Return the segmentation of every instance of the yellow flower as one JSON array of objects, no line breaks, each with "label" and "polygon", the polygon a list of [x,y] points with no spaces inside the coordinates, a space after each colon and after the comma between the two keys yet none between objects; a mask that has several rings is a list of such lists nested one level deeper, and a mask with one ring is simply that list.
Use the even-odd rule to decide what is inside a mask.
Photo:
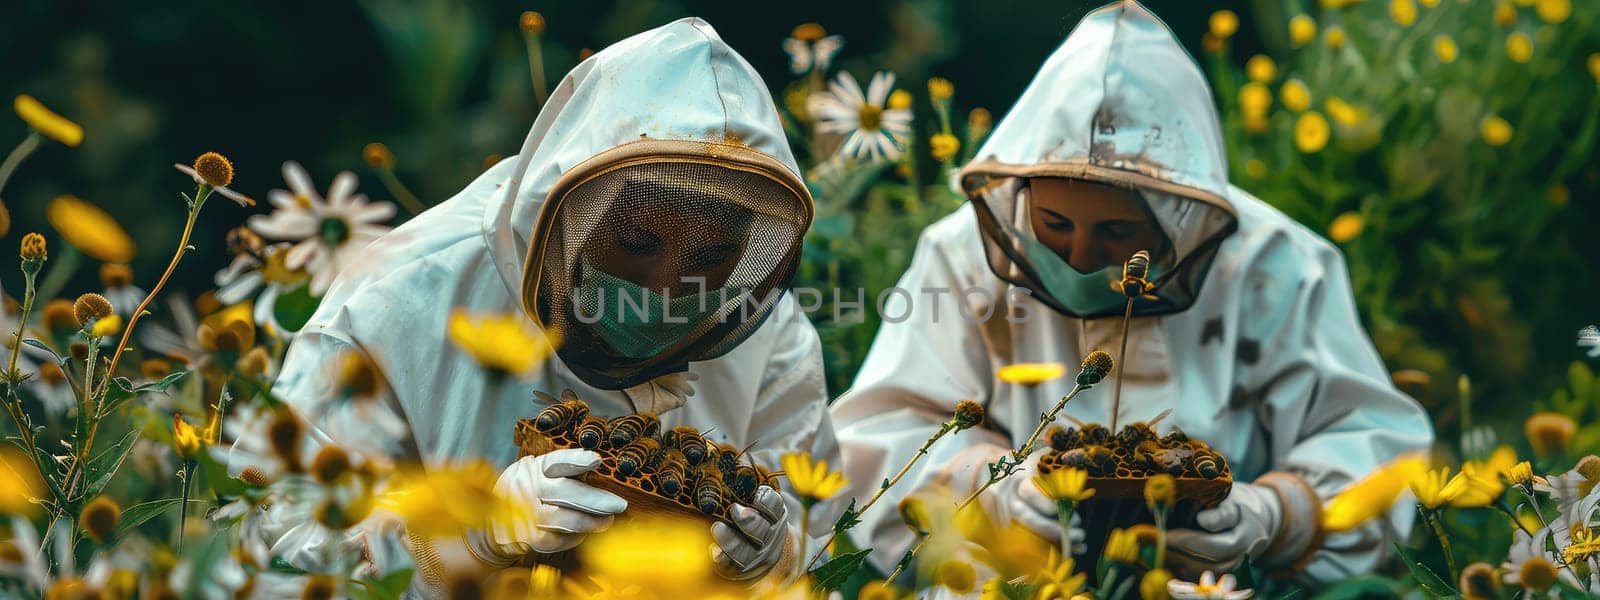
[{"label": "yellow flower", "polygon": [[1413,0],[1391,0],[1389,9],[1391,18],[1397,23],[1403,27],[1408,27],[1416,22],[1418,10]]},{"label": "yellow flower", "polygon": [[938,133],[930,137],[930,149],[932,157],[937,161],[942,162],[952,159],[960,148],[960,140],[955,136],[948,133]]},{"label": "yellow flower", "polygon": [[1066,367],[1060,363],[1054,362],[1050,363],[1015,363],[1001,367],[997,373],[999,379],[1008,383],[1027,385],[1035,385],[1062,377],[1066,374]]},{"label": "yellow flower", "polygon": [[1587,59],[1587,68],[1592,77],[1600,84],[1600,53],[1591,53]]},{"label": "yellow flower", "polygon": [[890,95],[887,102],[887,107],[892,110],[904,110],[910,108],[912,103],[913,98],[910,92],[902,89],[893,91]]},{"label": "yellow flower", "polygon": [[1580,564],[1600,553],[1600,535],[1582,523],[1574,523],[1570,533],[1572,542],[1563,551],[1562,558],[1568,564]]},{"label": "yellow flower", "polygon": [[[968,125],[969,129],[985,130],[992,126],[992,113],[987,109],[980,107],[970,110],[968,117]],[[1596,73],[1596,78],[1600,80],[1600,55],[1591,56],[1591,72]]]},{"label": "yellow flower", "polygon": [[1514,32],[1508,36],[1506,43],[1506,51],[1509,58],[1515,62],[1525,64],[1531,60],[1534,49],[1532,40],[1526,33],[1520,32]]},{"label": "yellow flower", "polygon": [[1413,478],[1410,482],[1410,488],[1420,504],[1430,510],[1436,510],[1452,502],[1467,490],[1467,479],[1458,474],[1454,477],[1450,477],[1450,467],[1446,466],[1434,471],[1427,471]]},{"label": "yellow flower", "polygon": [[1496,5],[1493,20],[1496,25],[1503,27],[1509,26],[1515,22],[1517,16],[1516,9],[1506,0],[1499,0]]},{"label": "yellow flower", "polygon": [[1539,17],[1547,23],[1554,24],[1564,23],[1571,15],[1572,8],[1570,0],[1538,0],[1536,3],[1536,12]]},{"label": "yellow flower", "polygon": [[1364,228],[1364,219],[1359,213],[1351,211],[1340,214],[1329,227],[1329,238],[1338,243],[1346,243],[1356,238]]},{"label": "yellow flower", "polygon": [[114,336],[122,331],[123,322],[120,315],[112,314],[103,318],[97,319],[93,324],[89,330],[89,335],[102,338]]},{"label": "yellow flower", "polygon": [[1094,496],[1097,490],[1085,488],[1088,474],[1085,470],[1070,467],[1056,469],[1047,474],[1038,475],[1034,476],[1032,481],[1041,493],[1054,500],[1068,500],[1076,502],[1080,502]]},{"label": "yellow flower", "polygon": [[1343,48],[1347,40],[1346,32],[1339,26],[1335,25],[1328,27],[1324,35],[1324,41],[1329,48],[1335,49],[1339,49]]},{"label": "yellow flower", "polygon": [[1514,132],[1512,125],[1503,118],[1492,114],[1483,118],[1480,124],[1480,135],[1485,142],[1492,146],[1503,146],[1512,139]]},{"label": "yellow flower", "polygon": [[1451,503],[1454,507],[1486,507],[1494,505],[1503,495],[1505,486],[1501,476],[1514,468],[1516,461],[1515,452],[1508,446],[1500,446],[1488,460],[1463,463],[1461,476],[1466,482],[1466,486],[1462,493]]},{"label": "yellow flower", "polygon": [[552,335],[544,335],[532,329],[520,315],[510,314],[475,318],[458,309],[452,313],[448,325],[448,334],[451,339],[481,365],[494,372],[516,376],[526,376],[554,352],[558,339]]},{"label": "yellow flower", "polygon": [[1044,600],[1064,599],[1071,597],[1082,589],[1087,577],[1086,573],[1074,573],[1074,559],[1061,557],[1059,551],[1052,546],[1045,565],[1041,570],[1037,579],[1039,585],[1035,597]]},{"label": "yellow flower", "polygon": [[174,424],[173,445],[179,456],[187,460],[192,460],[198,457],[203,448],[203,444],[199,431],[182,418],[181,414],[175,413],[173,417]]},{"label": "yellow flower", "polygon": [[964,595],[972,592],[977,587],[977,576],[975,568],[969,563],[963,560],[951,559],[942,562],[937,566],[934,575],[934,580],[936,584],[947,588],[957,594]]},{"label": "yellow flower", "polygon": [[35,500],[43,498],[46,493],[45,485],[34,462],[21,450],[9,444],[0,447],[0,477],[0,515],[17,515],[30,516],[38,512],[39,507]]},{"label": "yellow flower", "polygon": [[1213,12],[1209,18],[1209,32],[1213,35],[1220,39],[1227,39],[1237,32],[1239,25],[1239,18],[1233,11],[1224,9]]},{"label": "yellow flower", "polygon": [[1102,554],[1106,559],[1127,564],[1136,564],[1139,559],[1139,545],[1136,536],[1130,531],[1121,528],[1111,531]]},{"label": "yellow flower", "polygon": [[46,208],[46,218],[69,244],[93,258],[102,262],[127,264],[131,262],[135,254],[134,242],[118,223],[108,213],[96,206],[71,195],[62,195],[53,199]]},{"label": "yellow flower", "polygon": [[1328,114],[1334,121],[1347,128],[1352,128],[1361,124],[1366,118],[1365,111],[1350,104],[1337,97],[1329,97],[1325,107]]},{"label": "yellow flower", "polygon": [[1446,34],[1442,34],[1435,37],[1433,41],[1433,51],[1440,61],[1447,64],[1452,63],[1457,59],[1459,52],[1458,46],[1451,36]]},{"label": "yellow flower", "polygon": [[1305,83],[1299,79],[1290,79],[1280,88],[1280,99],[1285,108],[1296,113],[1304,111],[1310,106],[1311,98],[1309,90]]},{"label": "yellow flower", "polygon": [[1147,506],[1154,510],[1159,506],[1169,506],[1174,502],[1176,493],[1176,480],[1169,474],[1162,473],[1150,477],[1146,482],[1144,488],[1144,495]]},{"label": "yellow flower", "polygon": [[1258,159],[1248,159],[1245,164],[1245,172],[1247,176],[1253,179],[1263,179],[1268,173],[1268,168],[1264,162]]},{"label": "yellow flower", "polygon": [[841,472],[830,472],[826,460],[814,461],[808,453],[786,453],[780,457],[785,476],[789,480],[797,495],[809,501],[820,501],[829,499],[838,493],[848,482]]},{"label": "yellow flower", "polygon": [[83,139],[83,130],[78,124],[54,112],[30,95],[22,94],[17,96],[14,101],[14,109],[17,115],[32,129],[42,135],[70,147],[78,147]]},{"label": "yellow flower", "polygon": [[1511,485],[1525,486],[1531,483],[1534,478],[1530,461],[1521,461],[1506,472],[1506,478]]},{"label": "yellow flower", "polygon": [[121,515],[121,507],[112,499],[103,495],[97,497],[85,505],[79,519],[79,526],[95,541],[102,544],[112,539]]},{"label": "yellow flower", "polygon": [[700,590],[716,584],[711,555],[707,550],[712,544],[710,529],[700,522],[685,519],[653,518],[641,517],[626,521],[619,521],[611,528],[593,536],[579,546],[580,559],[586,572],[595,575],[599,579],[620,585],[638,585],[656,592],[662,598],[701,596]]},{"label": "yellow flower", "polygon": [[28,233],[23,238],[20,246],[19,257],[25,261],[38,261],[47,259],[47,243],[45,238],[41,235],[37,233]]},{"label": "yellow flower", "polygon": [[1418,456],[1405,456],[1389,462],[1339,493],[1323,506],[1323,529],[1331,533],[1346,531],[1387,513],[1410,481],[1426,471],[1426,462]]},{"label": "yellow flower", "polygon": [[455,537],[470,529],[483,529],[495,523],[511,523],[527,516],[531,508],[512,503],[493,492],[500,471],[480,461],[458,463],[403,470],[393,474],[378,505],[402,517],[410,533],[428,539]]},{"label": "yellow flower", "polygon": [[1536,456],[1543,458],[1564,453],[1568,450],[1572,439],[1576,432],[1577,426],[1573,419],[1563,414],[1551,412],[1539,412],[1529,417],[1524,423],[1525,434]]},{"label": "yellow flower", "polygon": [[1315,111],[1309,111],[1302,114],[1296,121],[1294,129],[1294,139],[1296,147],[1302,152],[1309,154],[1321,151],[1327,144],[1331,133],[1329,123],[1323,115]]},{"label": "yellow flower", "polygon": [[1257,54],[1249,59],[1246,64],[1245,69],[1247,75],[1250,80],[1260,82],[1269,82],[1276,78],[1276,66],[1274,61],[1268,56]]},{"label": "yellow flower", "polygon": [[939,77],[929,78],[927,83],[928,91],[931,99],[936,102],[948,100],[953,96],[954,90],[953,85],[949,80]]},{"label": "yellow flower", "polygon": [[1264,116],[1270,108],[1272,96],[1269,88],[1263,83],[1256,81],[1244,84],[1240,91],[1239,100],[1242,112],[1248,116]]},{"label": "yellow flower", "polygon": [[1302,47],[1316,39],[1317,25],[1314,19],[1308,15],[1299,14],[1289,19],[1289,33],[1292,44],[1296,47]]},{"label": "yellow flower", "polygon": [[1166,600],[1170,598],[1167,588],[1167,583],[1172,580],[1171,574],[1164,569],[1153,569],[1144,575],[1139,586],[1141,597],[1145,600]]}]

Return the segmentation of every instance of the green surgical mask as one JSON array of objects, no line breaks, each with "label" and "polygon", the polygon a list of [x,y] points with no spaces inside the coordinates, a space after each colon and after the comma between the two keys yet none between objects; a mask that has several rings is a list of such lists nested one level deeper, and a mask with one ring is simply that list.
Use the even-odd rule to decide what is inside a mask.
[{"label": "green surgical mask", "polygon": [[[1127,298],[1121,291],[1122,266],[1116,264],[1088,273],[1082,273],[1073,268],[1052,249],[1037,240],[1029,221],[1022,232],[1017,233],[1017,238],[1022,241],[1024,254],[1032,265],[1042,289],[1074,314],[1085,315],[1101,314],[1115,311],[1125,305]],[[1151,264],[1146,280],[1155,281],[1163,272],[1158,265]]]},{"label": "green surgical mask", "polygon": [[599,338],[621,355],[630,358],[648,358],[656,355],[682,340],[688,332],[719,312],[722,301],[720,289],[674,297],[666,296],[622,278],[591,268],[585,268],[580,282],[581,298],[598,298],[599,315],[580,314],[580,320],[587,323]]}]

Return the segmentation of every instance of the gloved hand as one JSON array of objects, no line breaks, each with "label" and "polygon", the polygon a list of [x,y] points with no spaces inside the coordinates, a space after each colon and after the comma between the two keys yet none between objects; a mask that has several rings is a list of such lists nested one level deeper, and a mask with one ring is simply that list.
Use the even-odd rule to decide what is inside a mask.
[{"label": "gloved hand", "polygon": [[[991,487],[985,494],[982,503],[996,523],[1004,524],[1013,521],[1020,523],[1034,533],[1056,544],[1060,544],[1062,533],[1058,517],[1058,506],[1056,501],[1044,495],[1032,481],[1037,472],[1037,461],[1043,451],[1033,454],[1014,474]],[[1085,535],[1080,516],[1074,512],[1069,535],[1073,554],[1080,554],[1086,550]]]},{"label": "gloved hand", "polygon": [[737,529],[719,521],[712,525],[712,535],[716,545],[713,551],[714,564],[718,573],[725,578],[734,581],[747,581],[763,577],[782,557],[789,538],[788,508],[781,495],[770,486],[761,486],[757,491],[753,507],[735,503],[730,510]]},{"label": "gloved hand", "polygon": [[695,392],[691,384],[699,379],[698,374],[687,371],[665,375],[623,390],[637,412],[653,412],[659,415],[682,406]]},{"label": "gloved hand", "polygon": [[574,478],[600,465],[599,454],[584,449],[561,449],[537,456],[524,457],[506,468],[498,479],[495,491],[507,500],[532,509],[509,520],[493,523],[484,535],[468,537],[468,545],[485,561],[513,561],[531,552],[552,553],[576,547],[588,534],[608,529],[616,515],[627,509],[627,502],[622,498],[584,483]]},{"label": "gloved hand", "polygon": [[1196,519],[1201,530],[1182,529],[1169,531],[1167,537],[1170,557],[1183,572],[1198,573],[1205,570],[1220,572],[1232,571],[1247,555],[1254,563],[1259,563],[1279,530],[1283,517],[1282,501],[1273,489],[1262,485],[1234,482],[1228,497],[1215,507],[1198,513]]}]

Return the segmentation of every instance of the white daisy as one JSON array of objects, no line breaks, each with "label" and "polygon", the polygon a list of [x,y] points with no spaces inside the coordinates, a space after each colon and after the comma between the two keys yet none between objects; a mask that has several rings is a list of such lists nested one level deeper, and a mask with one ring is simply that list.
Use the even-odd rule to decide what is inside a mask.
[{"label": "white daisy", "polygon": [[8,558],[0,558],[0,577],[19,580],[28,588],[42,593],[50,582],[50,574],[44,562],[37,531],[28,519],[20,517],[12,517],[12,530],[10,538],[0,543],[13,546],[14,552],[7,552],[6,555],[21,557],[15,561]]},{"label": "white daisy", "polygon": [[1219,579],[1210,571],[1205,571],[1198,583],[1185,582],[1175,579],[1169,580],[1167,584],[1168,592],[1175,600],[1244,600],[1252,597],[1254,592],[1250,589],[1236,590],[1237,580],[1232,574],[1225,574]]},{"label": "white daisy", "polygon": [[791,70],[796,75],[804,74],[813,70],[823,73],[827,71],[832,59],[842,48],[844,41],[841,35],[825,35],[825,30],[817,23],[807,23],[796,27],[790,37],[785,39],[782,44],[784,51],[789,55]]},{"label": "white daisy", "polygon": [[280,294],[298,287],[304,283],[308,276],[304,270],[289,269],[286,265],[287,254],[294,244],[283,242],[262,247],[258,253],[242,252],[226,267],[215,274],[214,282],[218,287],[216,294],[217,300],[227,306],[248,300],[254,300],[253,318],[257,324],[278,336],[287,339],[294,334],[277,322],[274,310],[276,301]]},{"label": "white daisy", "polygon": [[273,190],[269,197],[276,210],[269,215],[250,217],[249,227],[266,238],[294,242],[285,255],[285,266],[292,270],[303,270],[311,275],[311,294],[319,296],[325,292],[339,272],[357,260],[363,247],[391,229],[381,224],[396,215],[394,205],[387,202],[369,202],[364,195],[354,193],[357,180],[355,175],[347,171],[336,175],[325,200],[316,192],[306,171],[293,161],[284,163],[283,174],[291,190]]},{"label": "white daisy", "polygon": [[865,95],[856,81],[849,73],[841,72],[830,82],[828,91],[812,95],[807,102],[807,110],[816,121],[818,132],[847,135],[839,150],[841,154],[861,160],[896,159],[903,151],[904,143],[910,132],[912,114],[909,109],[886,109],[885,106],[893,87],[895,77],[892,73],[880,71],[872,77]]},{"label": "white daisy", "polygon": [[1579,347],[1588,347],[1587,357],[1591,358],[1600,358],[1600,329],[1593,325],[1582,328],[1579,332],[1577,343]]},{"label": "white daisy", "polygon": [[1594,494],[1596,490],[1600,490],[1600,457],[1586,456],[1578,462],[1572,470],[1564,474],[1547,476],[1541,481],[1535,481],[1533,489],[1547,493],[1558,505],[1558,512],[1564,515],[1572,514],[1578,504],[1585,496]]},{"label": "white daisy", "polygon": [[[1546,549],[1547,541],[1553,533],[1550,527],[1536,531],[1531,535],[1519,529],[1514,531],[1514,540],[1508,551],[1506,560],[1501,564],[1501,570],[1505,572],[1502,580],[1509,585],[1522,586],[1522,572],[1532,559],[1539,558],[1552,567],[1560,566],[1559,557]],[[1559,578],[1570,585],[1578,586],[1578,580],[1569,569],[1557,568]]]}]

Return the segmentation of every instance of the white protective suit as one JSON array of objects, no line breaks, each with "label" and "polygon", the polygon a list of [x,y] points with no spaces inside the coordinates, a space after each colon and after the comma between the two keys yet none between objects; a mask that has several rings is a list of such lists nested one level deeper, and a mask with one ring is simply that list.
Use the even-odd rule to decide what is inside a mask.
[{"label": "white protective suit", "polygon": [[[910,266],[898,284],[911,295],[892,295],[884,314],[910,316],[882,326],[851,389],[831,409],[854,495],[863,495],[898,469],[964,398],[978,400],[989,408],[985,426],[946,437],[853,531],[858,545],[873,547],[875,565],[889,569],[913,541],[895,509],[896,500],[942,481],[961,497],[987,479],[986,465],[1025,440],[1043,412],[1071,388],[1078,363],[1096,348],[1116,354],[1122,319],[1066,317],[1020,286],[1028,278],[979,230],[984,218],[1014,234],[1026,227],[1024,211],[987,217],[979,213],[1013,205],[1019,177],[1073,177],[1131,187],[1146,197],[1180,264],[1166,288],[1193,294],[1185,307],[1133,318],[1129,334],[1119,422],[1144,421],[1171,410],[1158,429],[1180,428],[1192,438],[1207,441],[1230,461],[1235,482],[1251,482],[1272,471],[1323,499],[1402,452],[1427,448],[1433,435],[1421,407],[1393,387],[1357,316],[1343,259],[1334,246],[1227,181],[1227,155],[1211,93],[1198,67],[1161,21],[1135,2],[1120,2],[1089,13],[1054,53],[962,175],[963,190],[974,200],[923,232]],[[1368,572],[1386,551],[1385,529],[1408,531],[1414,510],[1402,504],[1389,519],[1327,538],[1302,556],[1269,556],[1256,564],[1269,568],[1301,567],[1302,581],[1325,581]],[[996,369],[1011,363],[1054,361],[1072,366],[1068,376],[1032,388],[1000,382]],[[1108,424],[1114,379],[1110,378],[1066,405],[1065,414],[1085,422]],[[1317,533],[1312,498],[1271,519],[1279,534],[1304,542]],[[956,290],[965,302],[926,302],[931,289]],[[964,317],[993,312],[987,321]]]},{"label": "white protective suit", "polygon": [[[799,170],[786,143],[774,104],[760,77],[703,21],[689,17],[626,39],[585,60],[561,81],[536,120],[518,156],[498,163],[453,197],[383,236],[365,250],[363,263],[347,269],[331,287],[314,316],[293,341],[274,391],[305,413],[329,394],[333,379],[329,369],[344,352],[364,352],[381,369],[393,398],[387,399],[409,426],[417,453],[428,465],[451,459],[480,458],[501,469],[517,459],[512,425],[542,409],[530,393],[537,389],[557,396],[568,387],[590,403],[592,414],[609,418],[633,412],[640,399],[589,385],[561,360],[551,356],[530,378],[495,386],[478,364],[446,337],[447,321],[454,310],[493,314],[524,314],[525,264],[544,200],[562,176],[593,156],[642,139],[683,142],[702,164],[719,164],[720,153],[745,153],[784,169],[798,182]],[[777,472],[780,453],[803,452],[837,463],[837,448],[829,418],[819,340],[813,328],[786,295],[763,324],[725,355],[687,365],[696,394],[678,409],[658,401],[663,430],[682,424],[710,431],[707,439],[741,448],[752,445],[751,459]],[[290,535],[314,524],[290,522],[270,527],[277,539],[327,543],[318,535]],[[813,531],[826,534],[831,516],[816,510]],[[314,556],[280,544],[272,549],[275,555]],[[414,584],[436,584],[424,563]],[[798,501],[785,492],[790,514],[799,519]],[[319,440],[330,439],[325,429],[311,432]],[[803,194],[807,221],[810,198]]]}]

